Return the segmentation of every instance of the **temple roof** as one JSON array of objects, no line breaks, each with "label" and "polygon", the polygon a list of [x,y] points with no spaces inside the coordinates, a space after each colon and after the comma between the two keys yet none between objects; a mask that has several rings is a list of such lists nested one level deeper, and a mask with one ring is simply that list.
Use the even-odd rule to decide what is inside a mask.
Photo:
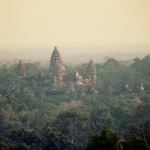
[{"label": "temple roof", "polygon": [[55,86],[58,85],[64,84],[63,83],[62,79],[63,75],[63,70],[61,56],[56,46],[55,46],[51,56],[50,65],[50,70],[52,74],[53,81]]},{"label": "temple roof", "polygon": [[96,69],[92,59],[90,59],[88,67],[88,74],[92,75],[96,75]]}]

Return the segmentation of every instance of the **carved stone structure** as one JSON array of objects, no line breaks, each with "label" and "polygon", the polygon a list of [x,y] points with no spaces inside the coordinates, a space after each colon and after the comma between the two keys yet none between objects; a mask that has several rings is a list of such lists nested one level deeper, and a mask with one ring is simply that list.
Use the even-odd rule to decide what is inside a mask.
[{"label": "carved stone structure", "polygon": [[23,79],[25,76],[25,67],[21,60],[20,59],[17,70],[18,72],[19,79]]},{"label": "carved stone structure", "polygon": [[53,87],[58,88],[56,87],[61,87],[63,84],[63,75],[64,75],[62,63],[61,56],[57,48],[58,47],[55,47],[53,52],[52,53],[50,63],[50,71],[52,79],[52,83]]},{"label": "carved stone structure", "polygon": [[72,81],[70,81],[69,88],[70,91],[75,91],[75,89],[74,82]]},{"label": "carved stone structure", "polygon": [[144,92],[145,88],[144,90],[144,84],[142,82],[140,85],[140,92],[143,96]]},{"label": "carved stone structure", "polygon": [[82,80],[82,76],[77,72],[76,71],[75,76],[76,84],[79,85],[83,85]]},{"label": "carved stone structure", "polygon": [[94,64],[92,60],[90,60],[89,63],[87,72],[90,82],[91,85],[94,86],[95,86],[96,82],[96,69]]}]

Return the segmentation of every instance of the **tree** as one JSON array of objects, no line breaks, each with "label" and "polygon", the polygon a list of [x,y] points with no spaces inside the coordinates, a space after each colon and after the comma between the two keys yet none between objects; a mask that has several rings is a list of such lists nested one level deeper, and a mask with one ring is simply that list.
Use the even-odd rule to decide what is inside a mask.
[{"label": "tree", "polygon": [[54,123],[54,126],[57,127],[61,134],[65,136],[73,145],[76,145],[80,147],[80,148],[84,146],[88,135],[90,131],[90,117],[89,112],[83,111],[84,110],[77,111],[72,110],[59,115]]},{"label": "tree", "polygon": [[119,135],[107,127],[104,127],[101,132],[100,134],[96,134],[91,136],[89,139],[88,144],[86,150],[120,150],[122,148],[121,143],[121,139],[123,139],[119,136],[121,135]]}]

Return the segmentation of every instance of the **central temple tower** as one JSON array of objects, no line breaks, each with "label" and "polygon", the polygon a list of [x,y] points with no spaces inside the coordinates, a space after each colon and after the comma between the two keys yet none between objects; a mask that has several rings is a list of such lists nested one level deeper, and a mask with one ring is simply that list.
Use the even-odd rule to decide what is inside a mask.
[{"label": "central temple tower", "polygon": [[18,74],[19,79],[23,79],[25,76],[25,67],[23,63],[22,64],[22,60],[20,60],[17,68]]},{"label": "central temple tower", "polygon": [[96,82],[96,69],[94,64],[92,60],[92,58],[89,62],[88,66],[88,70],[86,71],[88,71],[88,75],[90,80],[90,84],[93,86],[95,86]]},{"label": "central temple tower", "polygon": [[61,56],[57,48],[58,47],[55,47],[53,52],[52,53],[50,63],[50,71],[52,82],[53,87],[55,88],[62,87],[63,83],[63,76],[64,74],[63,69]]}]

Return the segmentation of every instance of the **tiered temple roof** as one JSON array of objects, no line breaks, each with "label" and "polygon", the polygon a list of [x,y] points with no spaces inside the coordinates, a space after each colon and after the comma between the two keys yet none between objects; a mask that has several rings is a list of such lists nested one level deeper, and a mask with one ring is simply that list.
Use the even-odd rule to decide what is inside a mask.
[{"label": "tiered temple roof", "polygon": [[90,79],[91,85],[95,85],[96,81],[96,69],[94,64],[92,60],[90,60],[89,63],[87,72]]},{"label": "tiered temple roof", "polygon": [[23,63],[22,64],[22,60],[20,60],[18,66],[17,71],[18,69],[18,75],[20,79],[24,78],[25,76],[25,67]]},{"label": "tiered temple roof", "polygon": [[55,87],[59,87],[63,85],[63,70],[61,56],[57,48],[58,47],[55,47],[53,52],[52,53],[50,63],[50,69],[52,76],[52,80],[54,88]]},{"label": "tiered temple roof", "polygon": [[52,53],[51,58],[50,65],[52,65],[56,63],[57,60],[58,62],[58,63],[62,65],[62,61],[61,56],[56,46],[55,45],[54,50]]}]

